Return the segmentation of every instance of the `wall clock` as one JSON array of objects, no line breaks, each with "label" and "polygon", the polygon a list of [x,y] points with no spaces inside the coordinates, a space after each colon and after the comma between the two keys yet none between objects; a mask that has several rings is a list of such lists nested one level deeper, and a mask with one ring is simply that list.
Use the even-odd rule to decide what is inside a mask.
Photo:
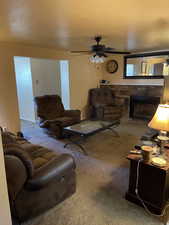
[{"label": "wall clock", "polygon": [[106,71],[110,73],[115,73],[118,69],[118,64],[116,60],[109,60],[106,64]]}]

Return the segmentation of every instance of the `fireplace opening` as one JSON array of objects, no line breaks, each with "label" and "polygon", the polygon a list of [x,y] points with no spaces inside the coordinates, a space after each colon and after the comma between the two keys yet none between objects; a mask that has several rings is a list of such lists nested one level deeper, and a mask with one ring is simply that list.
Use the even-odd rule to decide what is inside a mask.
[{"label": "fireplace opening", "polygon": [[153,116],[156,110],[158,105],[160,102],[160,97],[144,96],[140,96],[132,95],[134,96],[130,96],[130,104],[129,117],[134,119],[135,118],[139,119],[150,120]]}]

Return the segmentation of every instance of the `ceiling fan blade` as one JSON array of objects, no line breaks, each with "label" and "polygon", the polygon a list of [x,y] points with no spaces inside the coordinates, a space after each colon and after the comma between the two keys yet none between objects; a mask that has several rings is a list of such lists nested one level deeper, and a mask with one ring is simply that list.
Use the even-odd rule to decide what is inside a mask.
[{"label": "ceiling fan blade", "polygon": [[129,52],[123,51],[125,52],[121,51],[107,51],[106,49],[105,53],[114,54],[130,54],[130,52]]},{"label": "ceiling fan blade", "polygon": [[71,53],[91,53],[91,51],[71,51]]},{"label": "ceiling fan blade", "polygon": [[105,51],[112,51],[116,48],[107,47],[105,47]]}]

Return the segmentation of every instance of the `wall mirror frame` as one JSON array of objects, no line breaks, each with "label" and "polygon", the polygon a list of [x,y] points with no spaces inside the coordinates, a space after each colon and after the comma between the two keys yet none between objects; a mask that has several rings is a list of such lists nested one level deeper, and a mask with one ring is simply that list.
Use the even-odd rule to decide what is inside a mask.
[{"label": "wall mirror frame", "polygon": [[[163,79],[164,77],[164,75],[169,75],[169,74],[164,74],[164,64],[167,59],[168,59],[168,63],[165,65],[168,67],[167,69],[167,73],[169,73],[169,55],[169,51],[164,51],[160,52],[156,52],[137,54],[133,54],[125,56],[124,57],[124,71],[123,78],[126,79]],[[159,61],[159,59],[164,60],[164,62],[160,62],[152,64],[148,63],[148,59],[152,61],[153,60]],[[151,69],[151,73],[145,73],[145,71],[146,69],[150,71]],[[137,71],[134,71],[135,64],[137,67]],[[130,67],[130,69],[128,65],[132,65]],[[137,59],[138,61],[138,63],[136,63]],[[142,72],[141,71],[143,71],[144,68],[144,73]],[[157,71],[161,71],[162,72],[157,72]],[[131,63],[133,63],[134,61],[134,64]],[[136,72],[139,71],[140,71],[140,72]],[[138,69],[139,66],[139,70]],[[155,71],[156,69],[156,73]],[[133,71],[133,75],[132,73]]]}]

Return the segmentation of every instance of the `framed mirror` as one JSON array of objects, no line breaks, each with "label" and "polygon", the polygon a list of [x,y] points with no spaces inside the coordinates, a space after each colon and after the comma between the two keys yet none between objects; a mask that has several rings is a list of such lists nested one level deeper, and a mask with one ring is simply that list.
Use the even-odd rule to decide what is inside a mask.
[{"label": "framed mirror", "polygon": [[169,75],[169,51],[165,52],[157,52],[141,54],[136,54],[124,56],[124,79],[160,79],[164,77],[162,76]]}]

